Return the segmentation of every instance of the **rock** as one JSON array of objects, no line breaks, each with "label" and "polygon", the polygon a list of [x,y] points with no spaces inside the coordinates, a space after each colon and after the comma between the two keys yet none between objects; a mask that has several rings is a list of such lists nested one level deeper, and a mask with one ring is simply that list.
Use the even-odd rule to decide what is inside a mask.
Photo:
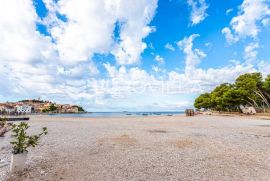
[{"label": "rock", "polygon": [[251,107],[240,105],[240,107],[241,111],[245,114],[249,114],[253,115],[256,114],[256,111],[254,107],[250,106]]}]

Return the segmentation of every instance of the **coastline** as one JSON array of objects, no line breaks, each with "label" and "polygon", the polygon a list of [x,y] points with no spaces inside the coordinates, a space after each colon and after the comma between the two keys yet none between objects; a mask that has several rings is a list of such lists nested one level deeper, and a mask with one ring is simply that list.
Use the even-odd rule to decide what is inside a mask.
[{"label": "coastline", "polygon": [[[48,127],[49,134],[41,140],[40,144],[36,149],[30,150],[27,163],[28,169],[22,175],[6,175],[8,166],[0,168],[0,175],[5,175],[11,180],[109,180],[178,180],[193,180],[197,178],[212,180],[250,180],[254,179],[265,180],[270,177],[270,162],[269,158],[270,152],[269,147],[270,143],[269,134],[270,121],[261,119],[251,116],[216,116],[199,115],[192,117],[187,117],[183,115],[171,116],[160,116],[96,118],[40,116],[35,115],[30,118],[30,133],[34,133],[44,126]],[[8,135],[0,141],[1,158],[3,154],[8,162],[11,148],[8,142],[12,139]]]}]

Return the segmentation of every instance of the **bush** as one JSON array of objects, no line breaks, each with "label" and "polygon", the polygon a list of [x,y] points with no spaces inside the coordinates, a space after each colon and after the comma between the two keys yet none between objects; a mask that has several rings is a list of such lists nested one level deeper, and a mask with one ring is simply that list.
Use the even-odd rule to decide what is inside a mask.
[{"label": "bush", "polygon": [[12,125],[12,130],[14,138],[15,136],[15,141],[9,142],[13,145],[13,149],[12,153],[14,154],[18,154],[26,152],[28,152],[27,148],[28,149],[30,147],[35,147],[37,146],[42,135],[46,135],[48,132],[46,127],[44,127],[43,126],[42,131],[40,134],[34,135],[31,136],[27,135],[26,131],[29,127],[28,123],[22,122],[20,124],[16,125],[17,124]]},{"label": "bush", "polygon": [[0,127],[4,127],[7,121],[7,118],[0,118]]}]

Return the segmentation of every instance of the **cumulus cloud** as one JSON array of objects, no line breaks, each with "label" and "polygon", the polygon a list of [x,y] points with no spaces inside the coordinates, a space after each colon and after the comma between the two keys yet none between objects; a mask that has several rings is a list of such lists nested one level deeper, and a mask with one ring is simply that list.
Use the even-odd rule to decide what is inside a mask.
[{"label": "cumulus cloud", "polygon": [[[127,0],[111,1],[106,0],[94,1],[80,0],[76,1],[72,0],[61,0],[57,2],[50,0],[46,0],[46,4],[50,12],[48,17],[44,19],[52,36],[55,40],[57,49],[61,60],[70,63],[86,61],[96,53],[105,54],[112,53],[119,64],[134,64],[140,62],[140,55],[148,45],[142,41],[146,36],[154,30],[154,27],[150,27],[149,24],[154,16],[157,5],[157,0],[152,0],[148,1],[144,0],[134,1]],[[119,41],[115,43],[114,36],[114,29],[119,25]],[[57,13],[66,17],[67,21],[63,20],[57,16]]]},{"label": "cumulus cloud", "polygon": [[252,38],[256,39],[259,32],[260,32],[262,23],[263,24],[267,24],[267,17],[269,17],[270,13],[269,5],[269,1],[267,0],[253,1],[255,0],[244,0],[239,9],[238,15],[235,17],[233,17],[230,23],[230,27],[225,27],[222,31],[226,38],[229,43],[237,42],[240,38],[252,37]]},{"label": "cumulus cloud", "polygon": [[[44,0],[48,12],[47,16],[42,19],[37,15],[32,0],[26,0],[19,1],[11,0],[6,0],[1,2],[0,11],[0,36],[1,42],[0,51],[1,67],[0,65],[1,78],[0,87],[4,87],[8,92],[6,99],[13,99],[17,97],[38,97],[40,96],[54,98],[58,100],[68,100],[72,99],[80,101],[86,99],[94,100],[96,95],[91,83],[95,82],[93,77],[100,73],[97,67],[91,59],[95,53],[106,54],[114,53],[119,64],[131,64],[136,63],[140,60],[140,55],[146,46],[143,39],[156,28],[148,26],[154,16],[158,1],[154,0],[149,1],[143,0],[134,2],[126,1],[109,1],[105,0],[99,1],[90,1],[82,0],[78,1],[68,0],[52,1],[54,0]],[[50,36],[46,36],[37,31],[36,27],[37,23],[42,23],[46,25]],[[118,22],[120,25],[119,33],[120,41],[115,41],[115,36],[114,31]],[[6,92],[1,89],[1,93]]]},{"label": "cumulus cloud", "polygon": [[[106,0],[94,1],[80,0],[76,1],[72,0],[44,0],[49,13],[45,18],[41,19],[37,15],[32,0],[3,0],[0,7],[0,37],[1,41],[0,52],[0,74],[1,80],[0,85],[1,99],[12,100],[19,98],[34,98],[39,97],[68,103],[73,102],[95,110],[120,110],[137,108],[137,110],[144,110],[153,108],[163,110],[176,110],[187,105],[192,106],[193,97],[186,96],[206,91],[223,82],[232,82],[239,74],[260,70],[265,74],[269,72],[269,62],[261,61],[257,67],[250,64],[233,63],[222,68],[215,68],[203,69],[199,68],[199,64],[206,56],[205,52],[195,47],[194,42],[199,35],[195,34],[185,38],[177,43],[185,56],[185,71],[168,71],[155,66],[152,67],[153,72],[148,72],[142,68],[124,65],[135,64],[140,61],[140,56],[146,47],[143,39],[156,28],[148,26],[155,14],[157,4],[156,0],[148,1],[144,0],[132,1],[123,0],[113,1]],[[95,53],[102,54],[112,54],[116,57],[117,65],[105,63],[101,69],[91,60]],[[251,44],[246,47],[245,59],[256,59],[256,51],[259,45]],[[37,22],[46,24],[50,36],[46,36],[37,31],[36,26]],[[164,62],[162,57],[156,56],[157,61]],[[196,8],[205,1],[197,1]],[[174,47],[167,44],[166,48],[174,50]],[[116,36],[115,29],[118,25],[119,31]],[[230,31],[234,39],[235,29]],[[100,73],[108,75],[96,77]],[[194,24],[201,21],[195,19]]]},{"label": "cumulus cloud", "polygon": [[199,37],[199,35],[197,34],[193,34],[192,36],[186,37],[182,40],[177,43],[178,45],[183,51],[186,56],[185,65],[186,65],[185,67],[186,71],[188,71],[195,68],[200,62],[201,60],[202,59],[206,57],[206,54],[202,51],[198,49],[193,49],[193,42],[195,38]]},{"label": "cumulus cloud", "polygon": [[155,11],[157,7],[157,0],[145,1],[147,0],[131,1],[122,0],[114,5],[117,6],[117,10],[118,19],[121,23],[120,41],[114,48],[112,52],[116,57],[119,64],[132,64],[140,62],[140,54],[144,51],[147,46],[142,40],[152,32],[155,31],[155,27],[151,27],[148,25],[151,21],[155,14]]},{"label": "cumulus cloud", "polygon": [[206,0],[187,0],[188,4],[191,8],[191,13],[190,18],[192,25],[194,25],[198,24],[204,20],[208,15],[206,12],[206,11],[208,8],[209,7],[205,1]]},{"label": "cumulus cloud", "polygon": [[23,1],[10,0],[6,0],[1,2],[0,9],[0,37],[1,41],[0,52],[0,57],[1,61],[21,61],[25,62],[34,61],[42,59],[50,59],[54,56],[53,47],[50,37],[46,37],[41,35],[40,33],[36,31],[36,22],[38,21],[38,17],[33,6],[32,1],[25,0]]},{"label": "cumulus cloud", "polygon": [[222,30],[222,34],[226,36],[225,37],[228,43],[231,44],[236,42],[240,39],[236,36],[234,36],[230,28],[226,27]]},{"label": "cumulus cloud", "polygon": [[[137,67],[127,68],[123,66],[118,68],[115,66],[108,64],[104,64],[110,78],[96,81],[96,88],[102,92],[102,95],[108,95],[102,98],[103,102],[115,100],[115,99],[120,100],[127,98],[131,100],[135,97],[137,103],[146,106],[145,101],[153,102],[155,108],[159,108],[166,105],[172,109],[177,109],[178,104],[176,100],[171,100],[171,103],[165,104],[164,101],[161,105],[158,101],[167,99],[168,97],[173,98],[180,97],[185,103],[185,105],[192,105],[193,97],[186,100],[183,99],[183,95],[189,94],[196,94],[212,90],[213,88],[221,83],[229,82],[230,83],[234,82],[235,78],[244,73],[250,72],[261,71],[265,75],[269,72],[267,68],[270,64],[262,60],[256,68],[253,64],[242,63],[235,61],[224,67],[203,69],[198,66],[201,61],[206,55],[203,51],[193,47],[195,38],[199,36],[195,34],[185,38],[178,43],[185,56],[185,61],[186,67],[184,72],[172,71],[164,72],[159,68],[155,66],[152,67],[154,73],[159,72],[160,77],[157,76]],[[253,52],[257,48],[257,44],[250,44],[250,46],[246,48],[246,52],[249,52],[249,58],[255,58]],[[141,98],[137,100],[137,98],[141,96],[144,102],[140,102]],[[105,84],[107,88],[103,88]]]}]

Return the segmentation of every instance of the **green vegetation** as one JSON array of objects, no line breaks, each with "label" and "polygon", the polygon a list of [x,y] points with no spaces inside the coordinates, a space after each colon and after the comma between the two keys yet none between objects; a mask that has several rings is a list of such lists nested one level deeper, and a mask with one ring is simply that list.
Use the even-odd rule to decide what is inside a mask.
[{"label": "green vegetation", "polygon": [[18,102],[21,102],[26,103],[30,102],[37,103],[46,103],[50,101],[39,100],[35,99],[31,100],[22,100]]},{"label": "green vegetation", "polygon": [[35,147],[37,146],[42,135],[46,135],[48,132],[46,127],[44,127],[43,126],[42,131],[40,134],[34,135],[31,136],[27,135],[26,131],[29,127],[28,123],[22,122],[20,124],[16,125],[17,124],[12,125],[12,129],[13,135],[15,138],[15,140],[11,142],[10,142],[13,146],[13,154],[18,154],[26,152],[29,147]]},{"label": "green vegetation", "polygon": [[49,108],[49,111],[53,111],[57,110],[57,107],[53,104],[51,104]]},{"label": "green vegetation", "polygon": [[209,109],[219,111],[239,111],[240,105],[244,105],[251,106],[255,107],[257,109],[261,109],[265,110],[265,108],[270,108],[270,76],[269,74],[264,81],[261,73],[248,73],[242,75],[237,78],[234,84],[225,83],[220,85],[214,89],[211,93],[206,93],[202,94],[196,99],[194,104],[195,108],[202,109]]},{"label": "green vegetation", "polygon": [[80,106],[75,106],[77,107],[79,112],[85,112],[85,110]]},{"label": "green vegetation", "polygon": [[57,110],[57,106],[56,108],[55,104],[50,104],[50,107],[48,109],[44,109],[41,111],[45,113],[48,112],[53,112]]},{"label": "green vegetation", "polygon": [[0,127],[4,127],[7,121],[7,118],[1,118],[0,116]]}]

